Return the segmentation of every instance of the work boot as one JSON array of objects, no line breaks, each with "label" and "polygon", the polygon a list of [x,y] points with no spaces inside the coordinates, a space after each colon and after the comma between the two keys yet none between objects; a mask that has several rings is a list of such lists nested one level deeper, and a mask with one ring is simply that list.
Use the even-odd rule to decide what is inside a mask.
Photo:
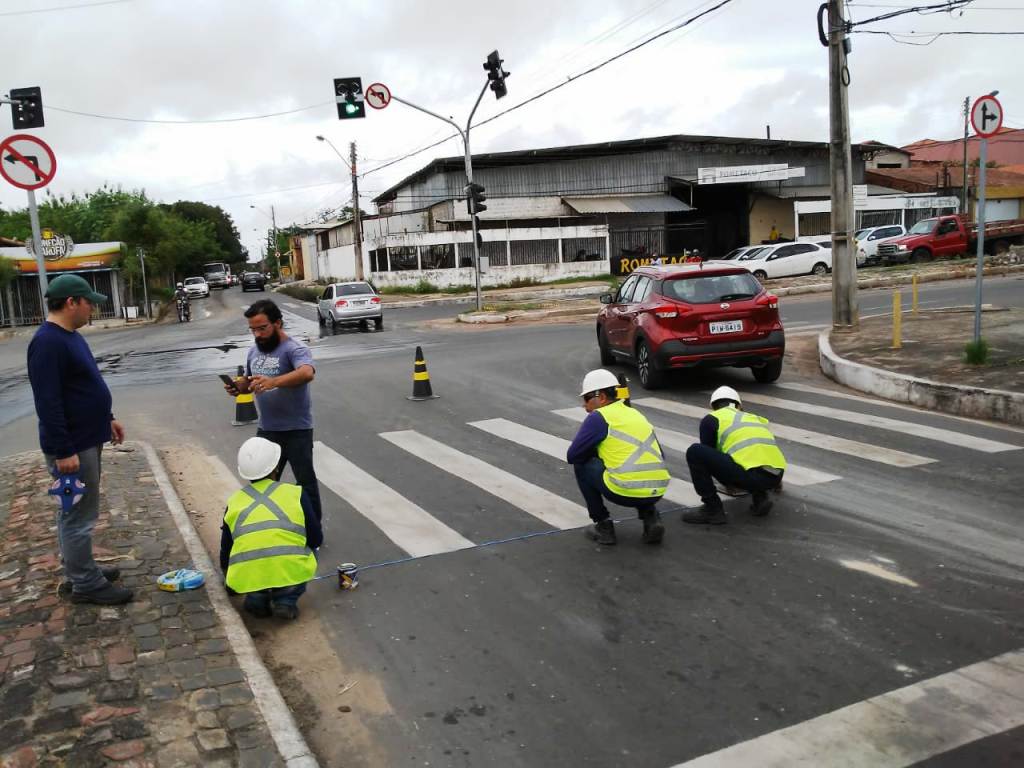
[{"label": "work boot", "polygon": [[752,498],[752,504],[750,508],[750,513],[754,516],[760,517],[768,515],[773,506],[773,502],[765,491],[758,491],[753,493]]},{"label": "work boot", "polygon": [[[105,579],[109,582],[117,581],[120,577],[120,570],[116,567],[101,567],[100,570]],[[73,590],[73,583],[69,580],[63,580],[58,588],[58,596],[62,598],[70,595]]]},{"label": "work boot", "polygon": [[133,591],[109,583],[99,589],[87,592],[71,592],[71,603],[89,603],[101,605],[120,605],[130,602],[133,598]]},{"label": "work boot", "polygon": [[587,537],[602,545],[615,545],[617,541],[613,521],[610,519],[606,519],[586,528],[585,533]]},{"label": "work boot", "polygon": [[294,605],[286,603],[273,603],[271,609],[274,617],[286,620],[293,620],[297,619],[299,613],[297,605]]},{"label": "work boot", "polygon": [[654,508],[647,510],[640,511],[640,516],[643,526],[643,530],[642,537],[644,542],[650,544],[658,544],[662,541],[664,534],[664,527],[660,513]]},{"label": "work boot", "polygon": [[706,503],[699,508],[684,513],[681,518],[684,523],[695,524],[700,524],[721,525],[727,523],[727,517],[721,505],[710,505]]}]

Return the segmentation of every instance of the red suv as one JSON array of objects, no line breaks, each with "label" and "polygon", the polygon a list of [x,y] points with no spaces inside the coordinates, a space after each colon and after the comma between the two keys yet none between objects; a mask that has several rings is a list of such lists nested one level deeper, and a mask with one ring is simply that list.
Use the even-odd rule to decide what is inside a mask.
[{"label": "red suv", "polygon": [[605,294],[600,297],[603,307],[598,315],[596,330],[601,363],[607,365],[627,361],[636,365],[641,385],[647,390],[660,387],[670,369],[701,367],[750,367],[757,382],[774,382],[781,373],[785,340],[776,297],[768,292],[746,269],[723,262],[639,268],[624,281],[615,294]]}]

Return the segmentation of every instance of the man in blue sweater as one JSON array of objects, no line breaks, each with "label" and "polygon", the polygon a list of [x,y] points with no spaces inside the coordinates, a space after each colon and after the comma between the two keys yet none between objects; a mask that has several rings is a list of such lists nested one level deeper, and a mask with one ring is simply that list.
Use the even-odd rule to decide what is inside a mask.
[{"label": "man in blue sweater", "polygon": [[112,583],[120,576],[117,568],[101,569],[95,562],[92,551],[92,532],[98,516],[102,445],[107,442],[118,444],[124,441],[124,429],[111,413],[112,397],[87,343],[77,330],[87,324],[94,305],[104,302],[107,297],[94,291],[84,278],[66,273],[50,282],[46,294],[48,315],[28,346],[28,372],[39,422],[40,445],[51,472],[56,475],[78,475],[85,485],[85,492],[78,503],[57,513],[58,540],[66,578],[70,582],[71,602],[117,605],[129,602],[134,593]]}]

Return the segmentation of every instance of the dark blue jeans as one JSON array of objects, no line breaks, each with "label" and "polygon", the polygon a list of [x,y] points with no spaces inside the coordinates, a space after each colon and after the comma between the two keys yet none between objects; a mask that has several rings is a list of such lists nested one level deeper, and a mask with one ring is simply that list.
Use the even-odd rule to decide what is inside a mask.
[{"label": "dark blue jeans", "polygon": [[608,489],[603,480],[605,465],[599,457],[593,457],[584,463],[573,465],[577,483],[585,501],[590,518],[596,523],[608,519],[610,515],[604,503],[606,499],[618,505],[637,509],[640,514],[655,508],[655,504],[660,500],[661,496],[639,498],[621,496]]},{"label": "dark blue jeans", "polygon": [[277,444],[281,447],[281,457],[277,468],[279,477],[286,463],[290,465],[297,484],[301,486],[309,498],[318,521],[322,519],[321,502],[318,483],[315,473],[313,461],[313,430],[268,431],[258,428],[257,435]]},{"label": "dark blue jeans", "polygon": [[755,493],[767,491],[778,486],[782,478],[774,475],[758,468],[746,470],[734,461],[732,457],[716,449],[696,442],[687,449],[686,458],[692,482],[695,490],[705,504],[720,508],[722,503],[712,480],[716,479],[725,485],[742,489]]},{"label": "dark blue jeans", "polygon": [[299,599],[306,590],[306,583],[280,588],[274,588],[246,594],[243,603],[243,607],[246,611],[258,615],[263,615],[269,612],[271,604],[279,604],[296,606]]}]

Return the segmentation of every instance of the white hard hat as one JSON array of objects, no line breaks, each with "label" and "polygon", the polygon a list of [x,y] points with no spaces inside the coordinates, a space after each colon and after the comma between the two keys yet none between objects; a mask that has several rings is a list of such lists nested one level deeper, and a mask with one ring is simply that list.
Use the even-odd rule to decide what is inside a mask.
[{"label": "white hard hat", "polygon": [[741,399],[736,390],[728,386],[719,386],[712,394],[710,400],[711,405],[713,406],[715,402],[722,400],[730,400],[734,402],[738,405],[741,404]]},{"label": "white hard hat", "polygon": [[281,455],[281,446],[262,437],[252,437],[244,442],[238,451],[238,475],[247,480],[258,480],[269,476],[276,467]]},{"label": "white hard hat", "polygon": [[183,287],[183,283],[179,281],[178,283],[177,281],[176,287]]},{"label": "white hard hat", "polygon": [[613,387],[618,387],[619,383],[617,377],[610,372],[604,369],[596,369],[587,373],[584,378],[582,384],[582,389],[580,396],[588,393]]}]

